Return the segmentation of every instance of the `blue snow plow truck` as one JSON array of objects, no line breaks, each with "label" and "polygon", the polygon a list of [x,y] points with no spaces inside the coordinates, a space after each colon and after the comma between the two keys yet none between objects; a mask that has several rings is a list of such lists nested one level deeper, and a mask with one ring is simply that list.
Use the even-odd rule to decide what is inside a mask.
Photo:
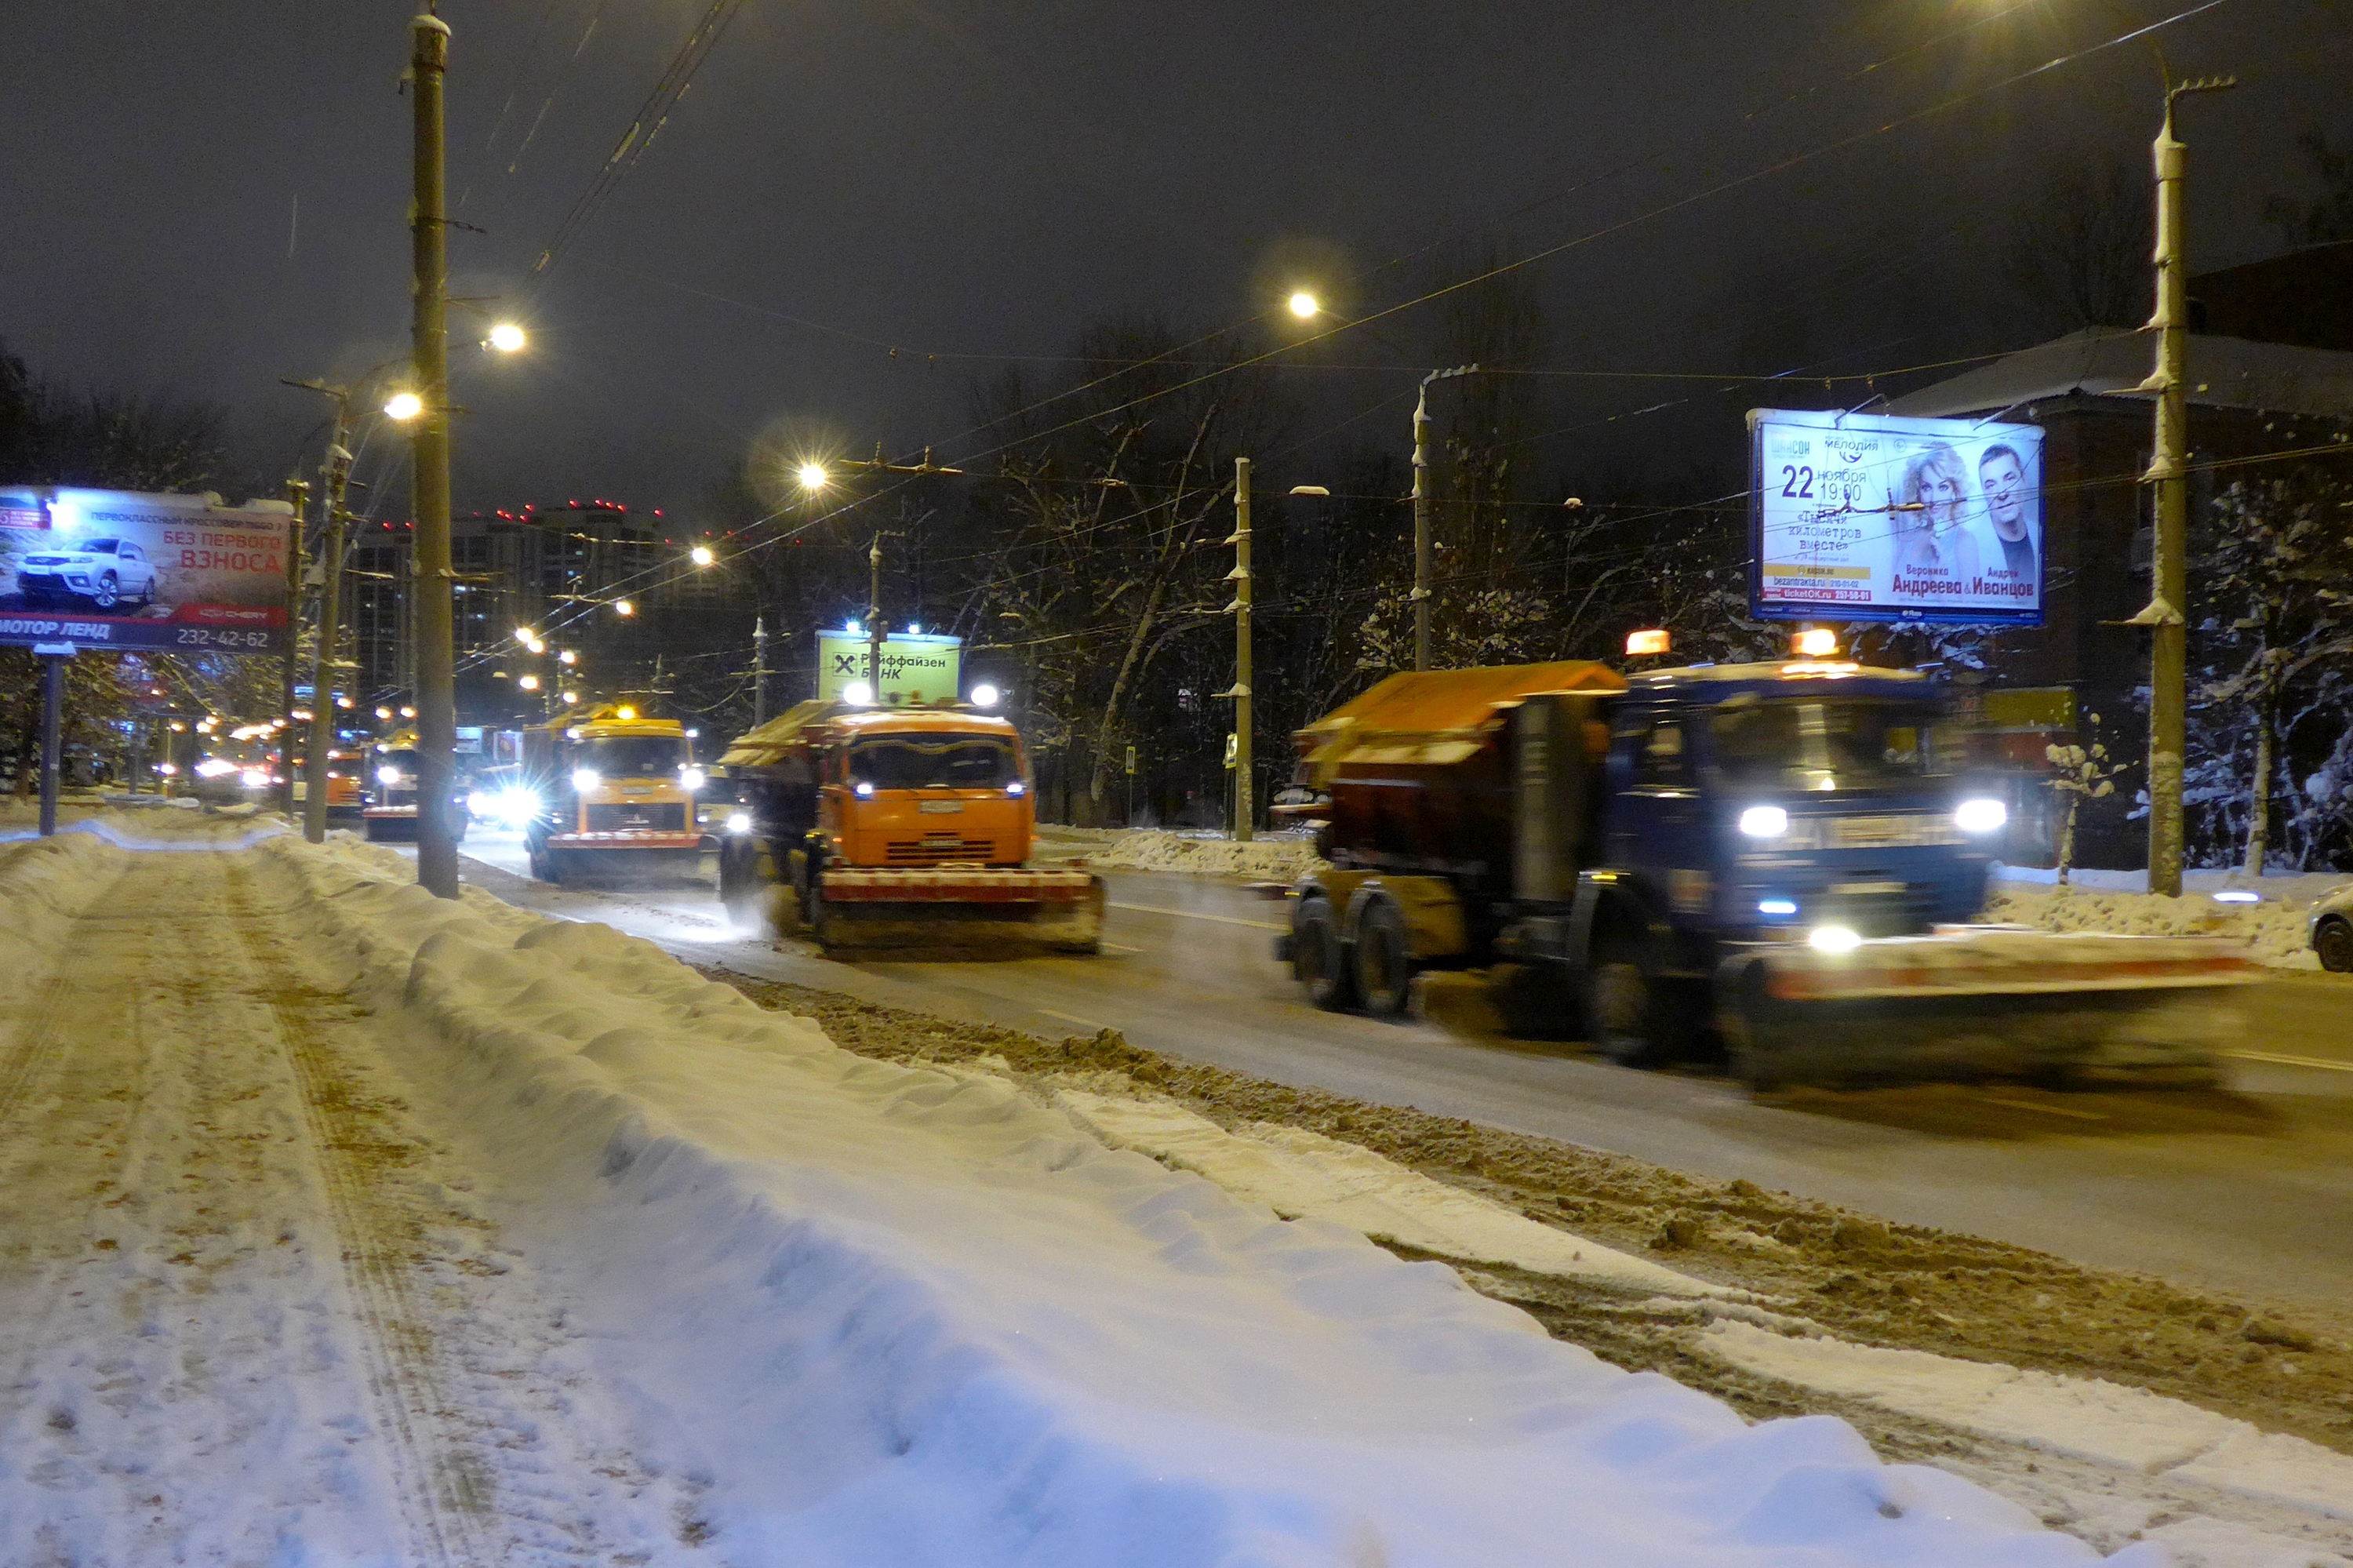
[{"label": "blue snow plow truck", "polygon": [[1825,658],[1617,674],[1599,663],[1569,662],[1393,675],[1298,735],[1303,784],[1315,792],[1327,866],[1289,888],[1290,923],[1276,950],[1319,1006],[1398,1013],[1413,1006],[1430,969],[1483,970],[1482,1002],[1511,1033],[1588,1039],[1614,1061],[1649,1066],[1681,1059],[1712,1033],[1751,1087],[1977,1076],[2209,1084],[2243,1030],[2233,995],[2261,973],[2242,951],[2206,938],[2050,933],[1968,923],[1979,912],[2007,809],[1962,763],[1963,734],[1941,690],[1917,673]]}]

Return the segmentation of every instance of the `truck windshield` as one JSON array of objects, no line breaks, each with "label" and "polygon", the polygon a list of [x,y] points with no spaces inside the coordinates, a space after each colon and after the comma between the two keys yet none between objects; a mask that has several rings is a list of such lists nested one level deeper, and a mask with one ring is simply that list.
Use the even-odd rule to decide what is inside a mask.
[{"label": "truck windshield", "polygon": [[849,758],[849,774],[852,784],[870,784],[879,789],[917,789],[928,788],[1001,789],[1020,777],[1013,748],[1004,738],[993,736],[944,734],[879,738],[858,743]]},{"label": "truck windshield", "polygon": [[686,742],[681,736],[638,736],[589,738],[580,743],[575,766],[596,771],[602,779],[668,779],[675,776],[687,759]]},{"label": "truck windshield", "polygon": [[1736,698],[1717,707],[1711,723],[1714,762],[1728,784],[1826,791],[1881,788],[1948,770],[1937,755],[1935,730],[1939,715],[1933,706],[1869,699],[1818,700],[1764,700]]}]

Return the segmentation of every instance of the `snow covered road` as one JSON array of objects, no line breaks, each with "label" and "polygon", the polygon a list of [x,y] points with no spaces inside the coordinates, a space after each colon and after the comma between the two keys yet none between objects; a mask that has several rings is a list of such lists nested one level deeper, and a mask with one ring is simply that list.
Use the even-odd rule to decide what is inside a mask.
[{"label": "snow covered road", "polygon": [[[79,838],[0,852],[0,891],[16,918],[0,941],[21,982],[0,1044],[0,1562],[26,1563],[2083,1563],[2090,1549],[1946,1473],[1880,1463],[1843,1423],[1820,1417],[1753,1425],[1703,1393],[1606,1365],[1430,1264],[1403,1264],[1338,1224],[1282,1221],[1199,1177],[1100,1143],[1064,1110],[994,1075],[872,1062],[604,927],[548,922],[485,898],[434,902],[360,848],[137,854]],[[2116,1558],[2155,1568],[2154,1544]]]}]

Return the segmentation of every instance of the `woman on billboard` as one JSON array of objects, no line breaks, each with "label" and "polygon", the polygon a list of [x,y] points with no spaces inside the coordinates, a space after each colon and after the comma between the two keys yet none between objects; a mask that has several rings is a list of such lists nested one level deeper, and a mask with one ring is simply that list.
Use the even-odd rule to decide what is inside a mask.
[{"label": "woman on billboard", "polygon": [[1968,592],[1981,572],[1978,545],[1965,524],[1971,493],[1963,460],[1952,446],[1940,443],[1921,450],[1907,462],[1902,483],[1896,522],[1893,588],[1897,599],[1944,599]]}]

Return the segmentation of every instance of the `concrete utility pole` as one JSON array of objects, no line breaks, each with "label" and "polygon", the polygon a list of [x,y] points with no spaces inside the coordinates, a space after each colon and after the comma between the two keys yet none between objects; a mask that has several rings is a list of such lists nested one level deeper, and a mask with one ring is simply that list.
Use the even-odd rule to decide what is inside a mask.
[{"label": "concrete utility pole", "polygon": [[1449,369],[1434,370],[1422,379],[1413,417],[1412,499],[1415,536],[1415,579],[1411,595],[1415,616],[1415,671],[1427,671],[1430,666],[1430,604],[1432,596],[1431,578],[1432,533],[1430,481],[1428,390],[1433,382],[1476,374],[1480,366],[1473,364]]},{"label": "concrete utility pole", "polygon": [[883,702],[881,674],[885,633],[880,603],[880,583],[882,557],[881,544],[882,534],[879,532],[874,535],[870,551],[870,603],[867,617],[869,645],[868,681],[871,703],[879,707]]},{"label": "concrete utility pole", "polygon": [[1235,598],[1225,609],[1236,617],[1236,681],[1230,691],[1219,694],[1234,698],[1236,787],[1234,836],[1237,842],[1252,842],[1254,822],[1251,614],[1252,596],[1250,502],[1250,460],[1236,458],[1236,530],[1228,542],[1236,547],[1236,564],[1226,578],[1235,584]]},{"label": "concrete utility pole", "polygon": [[2151,714],[2147,784],[2150,804],[2147,848],[2149,892],[2178,897],[2181,890],[2183,847],[2182,772],[2186,736],[2186,542],[2188,516],[2187,340],[2189,329],[2184,199],[2186,148],[2175,136],[2175,101],[2183,96],[2234,87],[2236,79],[2217,77],[2168,87],[2161,127],[2153,147],[2157,187],[2156,309],[2147,327],[2158,334],[2157,367],[2138,389],[2156,394],[2153,456],[2142,481],[2154,490],[2152,599],[2127,624],[2147,626],[2152,633]]},{"label": "concrete utility pole", "polygon": [[299,609],[302,580],[304,531],[310,489],[308,482],[296,477],[286,481],[286,498],[292,508],[286,558],[288,614],[282,676],[281,727],[279,747],[280,765],[283,774],[280,808],[290,822],[293,816],[293,790],[296,769],[294,747],[298,721],[295,716],[298,651]]},{"label": "concrete utility pole", "polygon": [[321,574],[318,626],[314,649],[312,721],[306,764],[305,840],[315,844],[323,842],[328,818],[330,786],[327,776],[336,726],[332,687],[339,672],[341,614],[340,592],[345,541],[345,493],[353,455],[348,449],[349,421],[347,400],[338,395],[334,434],[320,465],[322,504],[321,546],[317,559]]},{"label": "concrete utility pole", "polygon": [[436,16],[413,17],[412,91],[414,96],[413,358],[422,408],[414,437],[415,583],[417,597],[418,884],[438,896],[455,899],[460,894],[450,806],[455,733],[449,477],[449,417],[445,310],[446,249],[442,95],[451,29]]},{"label": "concrete utility pole", "polygon": [[755,617],[754,641],[754,727],[764,724],[766,716],[767,635],[764,617]]}]

